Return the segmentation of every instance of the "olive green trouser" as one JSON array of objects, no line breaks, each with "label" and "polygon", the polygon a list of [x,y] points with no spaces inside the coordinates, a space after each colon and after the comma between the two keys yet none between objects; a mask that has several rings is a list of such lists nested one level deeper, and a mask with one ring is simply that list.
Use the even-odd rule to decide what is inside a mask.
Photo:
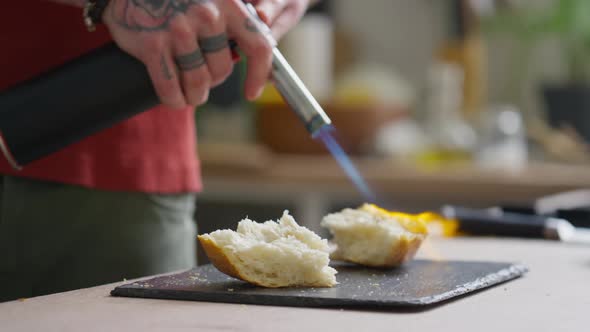
[{"label": "olive green trouser", "polygon": [[0,302],[18,298],[35,296],[98,285],[133,278],[189,268],[196,264],[196,226],[193,220],[195,194],[163,195],[92,190],[80,187],[0,175]]}]

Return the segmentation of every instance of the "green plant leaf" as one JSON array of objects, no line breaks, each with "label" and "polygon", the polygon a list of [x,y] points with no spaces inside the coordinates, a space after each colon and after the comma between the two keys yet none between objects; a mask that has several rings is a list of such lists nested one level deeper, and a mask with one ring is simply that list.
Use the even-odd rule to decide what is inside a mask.
[{"label": "green plant leaf", "polygon": [[578,79],[587,72],[590,64],[590,0],[556,0],[547,7],[531,6],[512,7],[500,9],[494,16],[483,19],[483,31],[490,35],[504,34],[509,35],[522,42],[524,46],[531,48],[537,43],[548,38],[557,37],[563,42],[570,69],[570,78]]}]

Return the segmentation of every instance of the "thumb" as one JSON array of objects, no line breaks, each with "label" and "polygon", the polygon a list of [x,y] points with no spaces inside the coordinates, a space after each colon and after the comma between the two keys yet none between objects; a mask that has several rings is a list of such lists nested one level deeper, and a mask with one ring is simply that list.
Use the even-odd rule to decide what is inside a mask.
[{"label": "thumb", "polygon": [[287,5],[285,0],[260,0],[256,6],[258,13],[260,17],[268,26],[272,26],[275,21],[283,11]]},{"label": "thumb", "polygon": [[271,26],[272,34],[275,39],[279,40],[298,22],[300,18],[296,10],[292,7],[288,7],[276,18]]}]

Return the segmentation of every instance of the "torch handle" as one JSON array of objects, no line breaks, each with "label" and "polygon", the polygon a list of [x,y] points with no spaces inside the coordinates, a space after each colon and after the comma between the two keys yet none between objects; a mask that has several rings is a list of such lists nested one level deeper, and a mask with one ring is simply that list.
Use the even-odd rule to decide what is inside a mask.
[{"label": "torch handle", "polygon": [[109,44],[74,60],[45,74],[0,93],[0,133],[7,157],[13,161],[14,167],[22,166],[59,150],[86,137],[146,110],[158,104],[158,99],[144,65],[139,61],[121,50],[114,44]]}]

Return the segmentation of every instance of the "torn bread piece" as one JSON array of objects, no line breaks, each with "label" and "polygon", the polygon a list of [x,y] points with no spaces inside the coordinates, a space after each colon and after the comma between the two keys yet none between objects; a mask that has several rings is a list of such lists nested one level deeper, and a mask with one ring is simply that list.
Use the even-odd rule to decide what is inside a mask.
[{"label": "torn bread piece", "polygon": [[371,204],[365,204],[357,209],[345,209],[339,212],[330,214],[323,218],[321,225],[329,230],[333,237],[332,241],[336,246],[331,257],[336,260],[342,260],[373,267],[393,267],[398,266],[412,259],[427,235],[427,230],[425,222],[421,220],[420,215],[414,215],[396,212],[391,212]]},{"label": "torn bread piece", "polygon": [[331,287],[336,284],[336,270],[330,267],[329,246],[327,240],[321,238],[310,230],[297,224],[293,217],[286,211],[278,221],[269,221],[260,223],[247,219],[240,221],[236,231],[228,230],[218,230],[211,233],[197,236],[212,264],[222,272],[230,276],[264,287],[293,287],[298,286]]}]

